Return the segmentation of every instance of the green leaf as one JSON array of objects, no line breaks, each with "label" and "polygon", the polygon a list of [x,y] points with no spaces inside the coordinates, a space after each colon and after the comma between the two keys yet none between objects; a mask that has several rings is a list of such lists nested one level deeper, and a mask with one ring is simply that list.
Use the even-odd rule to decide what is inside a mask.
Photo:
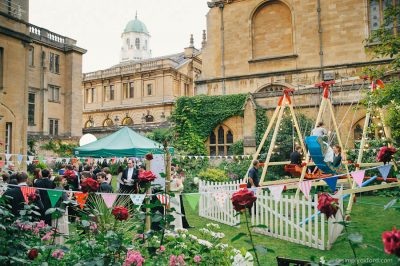
[{"label": "green leaf", "polygon": [[55,212],[56,210],[56,208],[50,208],[46,210],[45,215],[49,215]]},{"label": "green leaf", "polygon": [[244,236],[246,236],[246,234],[242,232],[241,232],[235,236],[231,239],[231,242],[233,242],[239,239]]},{"label": "green leaf", "polygon": [[359,233],[353,233],[348,235],[348,239],[353,243],[358,243],[356,244],[362,243],[363,239],[363,236]]},{"label": "green leaf", "polygon": [[265,254],[268,252],[268,249],[263,246],[259,245],[256,245],[255,248],[255,250],[258,252],[256,253]]}]

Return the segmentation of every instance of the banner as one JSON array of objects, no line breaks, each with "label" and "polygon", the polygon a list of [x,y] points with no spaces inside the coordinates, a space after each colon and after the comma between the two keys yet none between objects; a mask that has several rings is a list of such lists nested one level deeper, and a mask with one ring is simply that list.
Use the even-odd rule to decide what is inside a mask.
[{"label": "banner", "polygon": [[32,187],[25,186],[21,186],[20,188],[26,203],[28,204],[29,202],[28,195],[34,193],[36,193],[36,188]]},{"label": "banner", "polygon": [[385,164],[387,165],[380,166],[378,169],[382,176],[385,181],[386,181],[386,180],[388,176],[392,166],[390,165],[392,164]]},{"label": "banner", "polygon": [[336,189],[337,182],[338,180],[338,176],[333,176],[335,177],[325,178],[321,180],[325,181],[333,193]]},{"label": "banner", "polygon": [[272,196],[274,197],[275,201],[279,201],[281,198],[282,192],[285,186],[283,185],[273,185],[275,186],[270,186],[266,187],[270,190]]},{"label": "banner", "polygon": [[117,197],[117,194],[111,193],[105,193],[101,194],[101,195],[105,203],[108,208],[112,208],[113,205]]},{"label": "banner", "polygon": [[360,171],[352,172],[351,175],[359,187],[362,187],[363,180],[365,176],[365,170],[358,170]]},{"label": "banner", "polygon": [[130,197],[134,205],[136,205],[140,207],[142,204],[145,198],[146,194],[131,194]]},{"label": "banner", "polygon": [[88,193],[79,192],[75,192],[74,194],[76,198],[76,200],[79,205],[81,209],[83,209],[88,197]]},{"label": "banner", "polygon": [[56,204],[61,197],[63,192],[62,191],[52,190],[47,190],[48,195],[51,202],[51,206],[54,208]]},{"label": "banner", "polygon": [[299,186],[300,190],[302,191],[306,198],[307,199],[308,199],[312,184],[312,180],[309,180],[301,182],[300,181]]},{"label": "banner", "polygon": [[197,208],[200,198],[200,194],[191,194],[187,195],[184,195],[184,196],[192,210],[195,211]]}]

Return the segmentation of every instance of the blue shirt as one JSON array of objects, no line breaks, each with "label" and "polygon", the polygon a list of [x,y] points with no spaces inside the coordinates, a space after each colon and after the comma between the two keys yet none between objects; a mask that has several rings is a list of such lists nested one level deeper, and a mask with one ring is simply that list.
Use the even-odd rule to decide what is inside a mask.
[{"label": "blue shirt", "polygon": [[[249,171],[248,176],[250,178],[252,178],[253,182],[256,187],[259,187],[259,182],[260,182],[258,174],[258,169],[257,169],[254,167]],[[247,187],[250,188],[251,188],[251,185],[249,181],[247,183]]]}]

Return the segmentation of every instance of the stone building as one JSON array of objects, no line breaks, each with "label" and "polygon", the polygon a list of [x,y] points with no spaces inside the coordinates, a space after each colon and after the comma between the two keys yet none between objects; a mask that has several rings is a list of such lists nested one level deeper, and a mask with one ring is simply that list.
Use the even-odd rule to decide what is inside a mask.
[{"label": "stone building", "polygon": [[[106,69],[84,74],[82,86],[84,103],[83,108],[83,132],[98,135],[108,134],[118,129],[118,126],[129,126],[136,131],[149,131],[156,128],[169,127],[168,119],[171,114],[176,98],[183,96],[194,96],[194,81],[201,73],[201,53],[194,46],[192,36],[189,46],[181,53],[146,59],[150,54],[145,52],[150,51],[150,35],[144,23],[136,18],[128,23],[122,35],[121,63]],[[135,39],[139,41],[139,46],[135,45]],[[131,46],[126,45],[130,42]]]},{"label": "stone building", "polygon": [[[82,102],[81,95],[82,55],[87,51],[76,46],[76,41],[48,30],[29,23],[29,0],[20,0],[12,1],[0,0],[0,7],[0,129],[0,141],[4,144],[0,153],[19,154],[26,155],[28,138],[47,139],[55,137],[67,138],[81,136]],[[15,155],[12,160],[17,160]]]},{"label": "stone building", "polygon": [[[315,120],[322,92],[317,88],[302,89],[306,86],[326,80],[334,80],[361,75],[363,67],[374,65],[384,65],[391,61],[385,58],[373,58],[368,52],[368,45],[365,41],[372,30],[377,29],[383,21],[383,10],[388,3],[398,4],[398,1],[342,0],[325,1],[319,0],[214,0],[207,3],[210,9],[207,15],[207,42],[202,51],[203,64],[202,75],[196,82],[196,94],[218,95],[244,93],[252,93],[245,108],[245,117],[232,117],[213,130],[212,137],[213,142],[218,131],[231,132],[229,138],[235,141],[244,139],[245,153],[252,153],[255,149],[255,108],[264,108],[269,118],[276,106],[283,89],[289,88],[294,89],[296,111],[302,112]],[[337,119],[342,123],[340,129],[342,137],[350,143],[358,136],[365,116],[365,111],[361,109],[348,111],[351,106],[355,107],[362,96],[360,88],[368,89],[368,85],[361,79],[354,82],[342,82],[334,87],[332,97]],[[206,143],[209,147],[228,144],[228,143],[211,143],[209,138]],[[329,118],[324,115],[324,119],[327,123]]]}]

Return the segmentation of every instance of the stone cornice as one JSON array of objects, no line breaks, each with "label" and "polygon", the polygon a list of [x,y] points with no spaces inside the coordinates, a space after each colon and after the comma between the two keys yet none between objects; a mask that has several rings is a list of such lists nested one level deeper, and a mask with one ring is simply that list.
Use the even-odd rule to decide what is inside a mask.
[{"label": "stone cornice", "polygon": [[8,36],[18,39],[25,42],[29,43],[33,40],[29,36],[23,33],[11,30],[11,29],[0,26],[0,33],[1,33]]},{"label": "stone cornice", "polygon": [[128,110],[137,109],[149,108],[170,105],[174,105],[175,101],[168,101],[164,102],[150,103],[140,105],[128,106],[113,106],[96,109],[91,109],[83,110],[83,114],[90,114],[106,112],[111,112]]}]

